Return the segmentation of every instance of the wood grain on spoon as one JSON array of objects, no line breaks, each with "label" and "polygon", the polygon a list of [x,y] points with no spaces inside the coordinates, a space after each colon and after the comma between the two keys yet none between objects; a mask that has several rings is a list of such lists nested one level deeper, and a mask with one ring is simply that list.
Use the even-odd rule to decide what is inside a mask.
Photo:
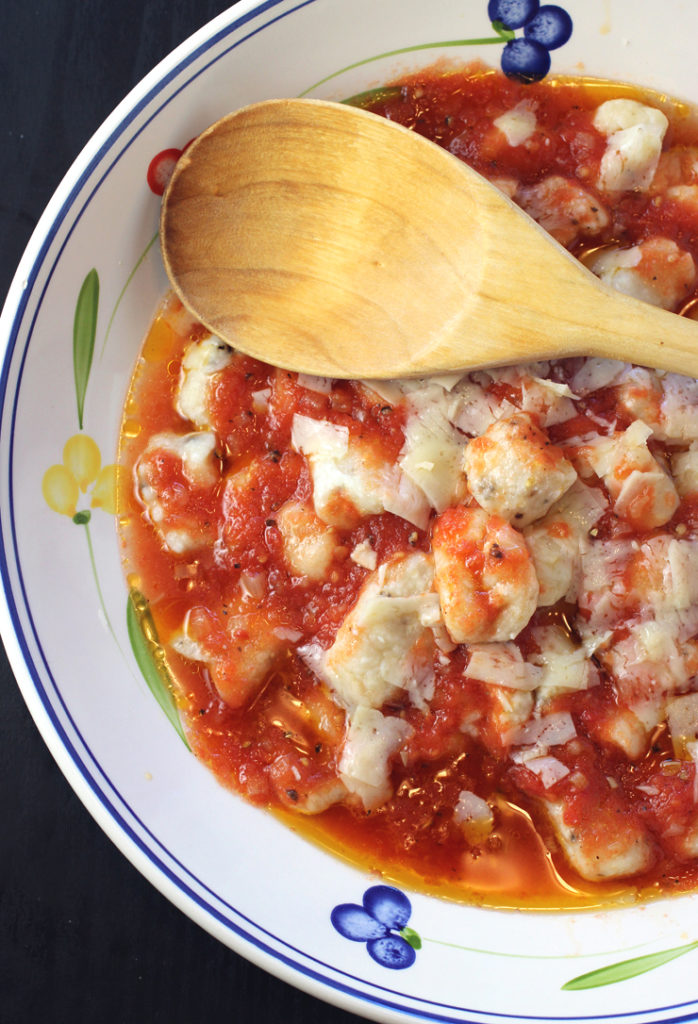
[{"label": "wood grain on spoon", "polygon": [[271,100],[243,108],[212,125],[184,152],[162,202],[161,243],[167,273],[182,302],[214,333],[242,351],[284,368],[331,377],[386,377],[416,375],[579,354],[611,357],[695,376],[698,372],[698,323],[626,297],[605,286],[485,179],[435,144],[394,123],[358,108],[316,100]]}]

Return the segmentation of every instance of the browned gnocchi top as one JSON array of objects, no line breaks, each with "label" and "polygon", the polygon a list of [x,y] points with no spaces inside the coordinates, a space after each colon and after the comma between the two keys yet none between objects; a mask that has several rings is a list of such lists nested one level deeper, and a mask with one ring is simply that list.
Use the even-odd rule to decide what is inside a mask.
[{"label": "browned gnocchi top", "polygon": [[[393,879],[463,899],[501,906],[567,906],[697,887],[698,881],[698,382],[610,360],[572,359],[419,380],[337,381],[287,373],[242,355],[206,332],[170,296],[150,328],[125,410],[121,454],[134,479],[121,519],[126,571],[149,604],[191,746],[224,783],[256,803],[293,816],[307,834]],[[646,301],[690,315],[695,301],[698,248],[698,128],[685,111],[626,88],[572,81],[521,86],[480,67],[445,74],[433,70],[380,91],[374,109],[428,135],[483,172],[609,283]]]}]

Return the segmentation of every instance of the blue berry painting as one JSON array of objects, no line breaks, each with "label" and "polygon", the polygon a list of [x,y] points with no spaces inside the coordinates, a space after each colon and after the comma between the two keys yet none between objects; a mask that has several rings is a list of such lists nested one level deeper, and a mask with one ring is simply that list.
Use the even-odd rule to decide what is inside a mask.
[{"label": "blue berry painting", "polygon": [[[572,33],[572,19],[564,9],[555,5],[540,5],[538,0],[489,0],[488,15],[496,32],[507,39],[501,58],[501,68],[507,76],[523,82],[539,81],[547,75],[551,66],[550,51],[559,48],[568,41]],[[515,30],[523,28],[524,37],[515,37]]]},{"label": "blue berry painting", "polygon": [[423,42],[367,57],[328,75],[303,91],[300,95],[307,96],[320,86],[352,69],[386,58],[424,50],[478,46],[499,45],[503,47],[500,63],[502,71],[507,77],[525,84],[542,81],[549,72],[552,64],[551,54],[570,40],[574,24],[569,13],[559,5],[547,4],[541,5],[539,0],[489,0],[486,10],[494,35],[478,37]]},{"label": "blue berry painting", "polygon": [[408,968],[416,961],[416,950],[421,949],[421,940],[415,931],[407,927],[412,911],[411,903],[406,895],[396,888],[384,885],[377,885],[366,890],[361,905],[349,903],[337,905],[330,915],[333,926],[340,935],[352,941],[366,943],[367,953],[381,966],[396,970]]}]

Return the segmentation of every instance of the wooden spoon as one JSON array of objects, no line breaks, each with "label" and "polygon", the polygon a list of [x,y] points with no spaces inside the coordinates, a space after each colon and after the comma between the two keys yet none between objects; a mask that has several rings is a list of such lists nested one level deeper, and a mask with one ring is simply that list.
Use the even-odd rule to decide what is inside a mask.
[{"label": "wooden spoon", "polygon": [[631,299],[604,285],[493,186],[453,155],[409,130],[363,110],[325,101],[284,99],[257,103],[223,118],[197,138],[178,163],[162,203],[161,240],[165,265],[173,287],[186,306],[213,332],[236,348],[280,367],[329,377],[376,378],[416,375],[582,354],[611,357],[696,376],[698,372],[698,323]]}]

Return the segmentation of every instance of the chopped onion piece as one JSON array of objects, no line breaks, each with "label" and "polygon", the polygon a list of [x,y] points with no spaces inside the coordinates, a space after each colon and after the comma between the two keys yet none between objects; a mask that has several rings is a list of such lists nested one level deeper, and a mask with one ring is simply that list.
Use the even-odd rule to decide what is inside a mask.
[{"label": "chopped onion piece", "polygon": [[309,374],[299,373],[297,379],[298,385],[321,394],[330,394],[333,383],[333,378],[315,376]]},{"label": "chopped onion piece", "polygon": [[281,640],[286,640],[292,643],[297,642],[301,637],[303,635],[301,631],[287,627],[281,626],[273,628],[272,633]]},{"label": "chopped onion piece", "polygon": [[326,650],[318,643],[309,643],[296,648],[296,653],[309,670],[320,679],[324,681],[324,670],[326,654]]},{"label": "chopped onion piece", "polygon": [[249,598],[259,602],[266,592],[266,577],[264,573],[252,574],[245,572],[241,572],[239,579],[239,586],[242,592],[244,598]]},{"label": "chopped onion piece", "polygon": [[271,395],[271,388],[265,388],[252,392],[251,396],[253,411],[259,415],[265,415],[268,411],[269,403],[269,399]]},{"label": "chopped onion piece", "polygon": [[453,809],[453,818],[456,823],[461,826],[467,840],[474,844],[481,842],[489,836],[494,826],[494,817],[493,812],[488,803],[472,791],[462,790]]}]

